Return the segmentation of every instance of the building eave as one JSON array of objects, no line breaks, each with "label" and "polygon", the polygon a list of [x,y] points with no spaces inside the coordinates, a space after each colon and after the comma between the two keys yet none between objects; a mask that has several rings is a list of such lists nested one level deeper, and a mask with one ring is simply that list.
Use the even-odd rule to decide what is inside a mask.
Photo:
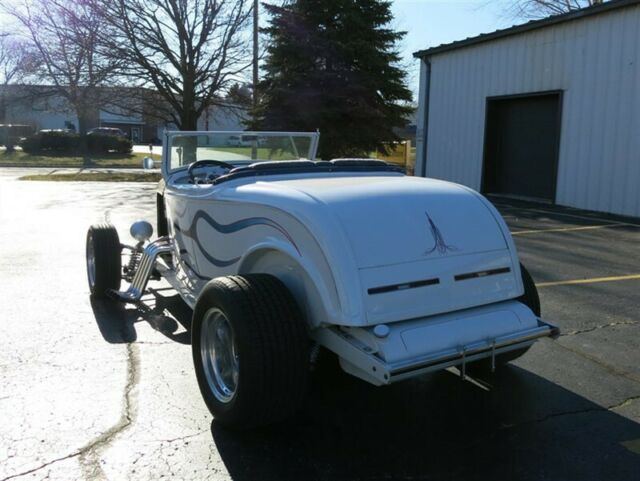
[{"label": "building eave", "polygon": [[530,21],[524,24],[514,26],[489,33],[418,51],[412,55],[416,58],[420,58],[424,59],[434,55],[475,45],[543,28],[550,26],[581,19],[611,11],[630,7],[640,5],[640,0],[611,0],[611,1],[562,14],[547,17],[543,19]]}]

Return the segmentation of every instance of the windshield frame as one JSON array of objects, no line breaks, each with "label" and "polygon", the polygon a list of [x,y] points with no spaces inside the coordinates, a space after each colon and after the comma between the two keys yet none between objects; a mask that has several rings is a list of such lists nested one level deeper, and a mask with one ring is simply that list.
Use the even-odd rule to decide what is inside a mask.
[{"label": "windshield frame", "polygon": [[[316,157],[320,133],[318,132],[287,132],[265,131],[187,131],[165,130],[163,138],[162,167],[163,176],[167,178],[171,175],[176,172],[182,171],[188,168],[188,164],[182,165],[171,169],[171,151],[172,141],[174,137],[183,136],[214,135],[237,136],[241,137],[254,135],[259,136],[288,137],[305,137],[310,138],[309,156],[307,160],[313,161]],[[236,162],[240,165],[247,165],[257,162],[267,162],[268,160],[249,159]],[[229,163],[236,163],[231,161]]]}]

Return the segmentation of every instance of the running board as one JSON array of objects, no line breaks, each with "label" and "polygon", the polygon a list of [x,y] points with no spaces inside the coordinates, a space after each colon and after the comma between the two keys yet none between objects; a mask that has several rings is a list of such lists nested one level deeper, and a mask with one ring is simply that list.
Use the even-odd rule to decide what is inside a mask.
[{"label": "running board", "polygon": [[156,268],[162,277],[181,297],[191,309],[194,309],[197,299],[193,292],[198,292],[202,289],[202,285],[198,286],[192,277],[188,276],[184,269],[175,269],[166,264],[163,259],[159,259],[156,263]]},{"label": "running board", "polygon": [[171,253],[173,248],[171,240],[167,237],[162,237],[153,242],[148,244],[144,249],[141,257],[140,262],[133,279],[129,287],[126,291],[119,291],[111,290],[110,292],[115,298],[125,302],[135,302],[139,301],[145,292],[148,281],[152,274],[156,265],[156,259],[162,254]]}]

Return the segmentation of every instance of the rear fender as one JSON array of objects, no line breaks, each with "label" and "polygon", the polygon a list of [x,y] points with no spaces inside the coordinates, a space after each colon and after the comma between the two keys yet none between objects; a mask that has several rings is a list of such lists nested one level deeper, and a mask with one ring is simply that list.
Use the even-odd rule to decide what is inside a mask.
[{"label": "rear fender", "polygon": [[520,271],[520,262],[515,243],[511,234],[510,230],[499,211],[496,208],[486,197],[470,188],[462,185],[460,186],[473,195],[484,205],[494,218],[502,233],[510,253],[512,261],[512,267],[519,292],[518,296],[524,295],[524,285],[522,281],[522,274]]},{"label": "rear fender", "polygon": [[290,247],[285,244],[279,245],[265,243],[254,247],[251,251],[247,252],[240,263],[238,274],[261,273],[271,274],[281,280],[291,292],[298,303],[311,329],[325,323],[340,323],[342,315],[340,301],[335,287],[335,283],[330,273],[322,273],[312,265],[292,252],[287,252]]}]

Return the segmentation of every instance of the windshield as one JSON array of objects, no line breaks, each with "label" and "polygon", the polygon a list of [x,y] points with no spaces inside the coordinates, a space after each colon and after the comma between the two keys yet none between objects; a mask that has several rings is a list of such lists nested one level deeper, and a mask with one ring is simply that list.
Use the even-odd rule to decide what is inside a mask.
[{"label": "windshield", "polygon": [[215,160],[227,162],[236,165],[245,165],[258,162],[302,160],[314,160],[318,137],[318,133],[279,133],[251,132],[167,132],[167,152],[169,169],[172,170],[188,165],[197,160]]}]

